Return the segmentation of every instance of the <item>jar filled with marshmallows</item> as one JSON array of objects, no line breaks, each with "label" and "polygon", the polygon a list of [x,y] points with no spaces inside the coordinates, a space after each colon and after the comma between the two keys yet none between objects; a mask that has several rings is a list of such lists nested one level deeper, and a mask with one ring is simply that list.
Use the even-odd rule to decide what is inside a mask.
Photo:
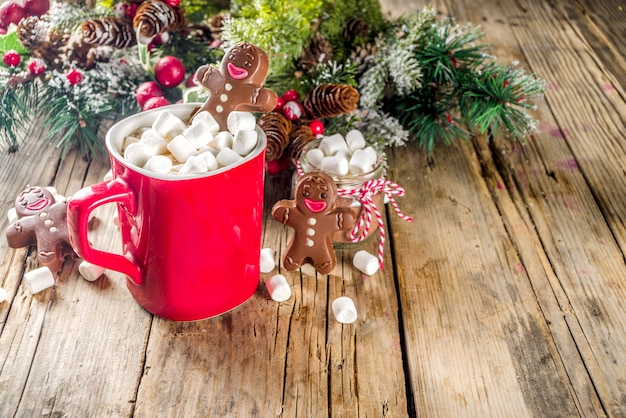
[{"label": "jar filled with marshmallows", "polygon": [[[375,188],[376,180],[382,180],[384,171],[383,157],[377,150],[367,144],[361,132],[357,130],[351,130],[346,135],[338,134],[322,137],[311,142],[303,149],[299,159],[298,167],[294,175],[294,184],[305,173],[320,170],[331,176],[336,183],[339,195],[346,199],[340,199],[339,207],[344,207],[352,211],[357,224],[352,230],[335,232],[332,236],[332,241],[335,247],[347,247],[362,241],[378,230],[379,225],[375,217],[375,213],[384,213],[384,192]],[[371,216],[371,222],[364,223],[367,210]]]}]

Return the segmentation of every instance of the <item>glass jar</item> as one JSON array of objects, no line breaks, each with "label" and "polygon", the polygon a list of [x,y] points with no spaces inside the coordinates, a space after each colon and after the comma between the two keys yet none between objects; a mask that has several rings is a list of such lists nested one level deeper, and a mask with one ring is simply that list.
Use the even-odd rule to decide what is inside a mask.
[{"label": "glass jar", "polygon": [[[350,174],[343,176],[339,176],[325,172],[332,177],[336,184],[338,189],[348,192],[357,190],[363,187],[368,181],[382,179],[384,171],[383,156],[376,150],[377,157],[373,170],[360,174]],[[378,230],[379,225],[373,212],[371,224],[366,236],[361,239],[364,233],[363,229],[358,232],[355,241],[350,240],[351,230],[335,232],[332,236],[332,242],[335,247],[349,247],[369,237]],[[317,170],[321,170],[321,168],[314,165],[307,157],[307,152],[312,149],[318,148],[321,141],[320,139],[313,140],[303,149],[299,160],[302,173],[306,173]],[[357,198],[350,196],[345,196],[345,199],[339,199],[337,207],[349,208],[352,212],[357,223],[365,209],[361,203]],[[378,192],[371,197],[381,214],[384,210],[384,193]],[[293,177],[292,193],[301,174],[296,170]]]}]

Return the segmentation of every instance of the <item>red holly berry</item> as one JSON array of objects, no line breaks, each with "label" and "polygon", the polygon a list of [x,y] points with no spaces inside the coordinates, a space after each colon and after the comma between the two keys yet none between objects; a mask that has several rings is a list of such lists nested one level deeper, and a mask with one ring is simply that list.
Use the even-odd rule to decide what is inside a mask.
[{"label": "red holly berry", "polygon": [[198,86],[197,85],[196,82],[195,74],[193,73],[186,78],[185,83],[185,87],[189,88]]},{"label": "red holly berry", "polygon": [[285,102],[294,101],[298,101],[300,98],[299,94],[297,91],[293,90],[288,90],[282,96],[285,101]]},{"label": "red holly berry", "polygon": [[132,4],[128,4],[126,8],[126,17],[129,19],[133,19],[135,16],[138,8],[138,4],[134,3],[130,3]]},{"label": "red holly berry", "polygon": [[278,160],[274,160],[266,162],[266,169],[268,174],[271,175],[275,175],[280,174],[283,170],[281,162]]},{"label": "red holly berry", "polygon": [[285,101],[281,96],[277,97],[277,101],[276,105],[274,109],[275,112],[281,112],[284,106],[285,102]]},{"label": "red holly berry", "polygon": [[180,4],[181,0],[165,0],[167,4],[173,7],[177,7]]},{"label": "red holly berry", "polygon": [[0,26],[7,28],[11,23],[18,24],[26,15],[24,8],[19,4],[12,1],[8,1],[0,5]]},{"label": "red holly berry", "polygon": [[46,68],[46,64],[45,63],[42,59],[38,58],[34,58],[29,61],[28,65],[28,69],[31,75],[35,75],[35,76],[43,74]]},{"label": "red holly berry", "polygon": [[71,69],[73,70],[69,70],[66,74],[66,77],[69,82],[71,86],[79,84],[82,80],[83,78],[83,74],[77,69]]},{"label": "red holly berry", "polygon": [[164,97],[153,97],[147,100],[142,108],[144,111],[172,104],[169,100]]},{"label": "red holly berry", "polygon": [[139,85],[136,91],[135,96],[138,104],[142,109],[147,101],[152,98],[157,97],[163,97],[164,93],[160,86],[156,82],[152,81],[148,81]]},{"label": "red holly berry", "polygon": [[285,103],[282,110],[285,117],[291,120],[297,120],[302,116],[303,110],[302,106],[298,102],[294,101],[290,101]]},{"label": "red holly berry", "polygon": [[510,82],[508,79],[505,79],[503,82],[503,87],[505,87],[505,88],[509,86]]},{"label": "red holly berry", "polygon": [[173,56],[165,56],[158,61],[155,67],[155,76],[159,84],[167,88],[172,88],[177,86],[185,79],[185,69],[183,63],[177,58]]},{"label": "red holly berry", "polygon": [[14,50],[10,50],[5,52],[3,56],[3,63],[10,67],[16,67],[20,64],[21,60],[21,58],[18,52]]},{"label": "red holly berry", "polygon": [[324,130],[324,124],[319,120],[312,120],[308,125],[311,130],[312,134],[315,136],[322,134],[323,134]]},{"label": "red holly berry", "polygon": [[24,0],[24,8],[27,15],[32,16],[39,16],[43,15],[48,12],[50,8],[50,4],[49,0]]}]

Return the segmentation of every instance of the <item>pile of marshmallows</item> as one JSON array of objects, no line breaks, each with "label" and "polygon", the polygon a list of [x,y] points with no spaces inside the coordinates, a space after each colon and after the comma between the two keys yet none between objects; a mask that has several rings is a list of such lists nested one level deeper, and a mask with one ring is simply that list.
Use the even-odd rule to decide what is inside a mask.
[{"label": "pile of marshmallows", "polygon": [[242,160],[255,149],[258,141],[258,133],[256,129],[256,120],[253,114],[248,112],[234,111],[230,113],[227,120],[228,131],[220,131],[219,125],[212,115],[206,111],[199,112],[194,116],[190,125],[168,111],[165,110],[158,114],[151,127],[140,128],[125,138],[122,151],[125,160],[134,165],[156,173],[183,175],[203,174],[217,169],[235,164]]},{"label": "pile of marshmallows", "polygon": [[324,136],[321,140],[318,147],[306,151],[305,157],[313,167],[320,169],[332,175],[340,176],[353,175],[360,175],[372,171],[378,162],[379,156],[375,149],[370,146],[366,146],[366,142],[362,134],[359,130],[354,129],[348,132],[344,138],[341,134],[336,134],[328,136]]}]

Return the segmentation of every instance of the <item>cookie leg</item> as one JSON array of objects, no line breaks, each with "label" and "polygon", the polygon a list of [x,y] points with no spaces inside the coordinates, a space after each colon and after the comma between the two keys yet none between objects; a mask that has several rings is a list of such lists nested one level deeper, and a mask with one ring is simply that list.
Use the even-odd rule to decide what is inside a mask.
[{"label": "cookie leg", "polygon": [[294,260],[294,258],[290,255],[288,254],[284,256],[283,262],[283,266],[286,270],[291,271],[297,270],[301,265],[302,264]]}]

